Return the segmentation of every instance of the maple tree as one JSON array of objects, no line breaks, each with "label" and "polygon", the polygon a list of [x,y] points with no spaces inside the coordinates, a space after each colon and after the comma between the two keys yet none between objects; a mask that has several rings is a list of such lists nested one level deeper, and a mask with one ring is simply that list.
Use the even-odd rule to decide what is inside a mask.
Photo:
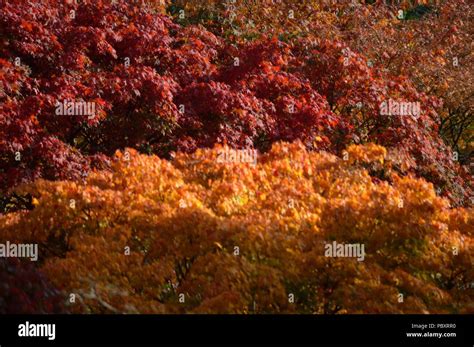
[{"label": "maple tree", "polygon": [[[284,40],[299,40],[303,37],[315,40],[343,41],[351,50],[367,57],[366,62],[382,75],[382,80],[398,82],[405,79],[396,89],[406,88],[410,84],[418,90],[441,98],[434,107],[436,112],[428,111],[430,126],[453,150],[442,145],[440,153],[434,154],[431,149],[413,144],[410,148],[417,148],[424,153],[431,153],[421,160],[417,159],[420,174],[434,182],[442,193],[461,204],[466,204],[473,191],[468,176],[469,167],[457,170],[449,157],[467,166],[472,155],[472,66],[470,18],[472,14],[472,6],[465,1],[440,1],[435,4],[422,1],[353,1],[342,2],[306,1],[297,2],[285,1],[269,1],[267,6],[261,6],[260,2],[248,1],[171,1],[174,14],[179,22],[202,24],[215,33],[223,35],[232,41],[252,40],[267,34],[276,35]],[[361,69],[357,67],[359,74],[355,73],[350,51],[343,51],[346,64],[338,69],[344,72],[349,86],[356,86]],[[326,72],[332,80],[337,80],[337,74],[330,70],[333,66],[320,64],[326,68],[314,73],[314,80],[324,79]],[[418,92],[409,87],[399,98],[424,99]],[[354,104],[374,101],[373,96],[362,101],[354,95],[353,100],[344,98],[341,106],[347,110],[349,100]],[[329,99],[340,85],[334,83],[327,86],[325,91],[316,90]],[[360,113],[373,123],[374,113],[378,112],[378,105],[372,104],[373,111],[367,118],[365,106]],[[435,140],[423,139],[422,143],[437,146],[437,134],[432,134]],[[464,178],[456,182],[446,177],[462,176]],[[396,131],[403,136],[408,125]],[[372,96],[384,95],[383,91],[371,92]],[[429,104],[423,103],[422,109],[430,109]],[[391,147],[388,142],[381,142],[384,146]],[[420,132],[411,128],[410,132]],[[373,82],[367,78],[368,84]],[[432,160],[436,156],[440,160]]]},{"label": "maple tree", "polygon": [[[473,182],[468,167],[472,154],[472,6],[466,1],[336,1],[217,0],[77,1],[46,0],[23,2],[0,2],[0,241],[39,243],[41,260],[33,265],[10,259],[0,264],[0,313],[187,313],[473,313]],[[365,245],[367,252],[364,260],[324,256],[325,245],[335,242]],[[239,150],[259,155],[256,163],[242,161]]]},{"label": "maple tree", "polygon": [[[393,163],[385,148],[372,144],[347,147],[345,159],[323,152],[309,151],[299,142],[292,144],[276,143],[269,152],[258,157],[257,165],[239,162],[219,162],[217,158],[223,147],[196,151],[192,154],[180,153],[171,161],[137,153],[131,149],[117,153],[110,170],[93,172],[85,182],[40,180],[19,189],[35,196],[35,210],[13,213],[0,218],[0,237],[17,242],[37,242],[40,246],[41,269],[66,297],[73,293],[82,298],[67,307],[74,312],[100,312],[182,313],[187,312],[240,313],[288,312],[325,313],[435,313],[472,312],[472,290],[467,289],[473,278],[474,234],[472,209],[451,209],[448,201],[437,196],[431,183],[412,177],[401,177],[393,171]],[[365,244],[365,259],[326,257],[323,246],[333,241]],[[368,169],[383,169],[390,175],[391,184],[369,176]],[[295,302],[289,302],[289,294],[294,294]],[[404,302],[398,302],[399,294],[403,294]]]},{"label": "maple tree", "polygon": [[[277,40],[265,39],[233,45],[197,26],[181,27],[152,7],[123,3],[90,2],[65,4],[58,1],[45,1],[32,9],[26,4],[3,4],[0,17],[2,45],[2,93],[0,142],[2,190],[42,177],[50,179],[83,179],[90,168],[107,166],[107,158],[117,149],[129,147],[166,157],[173,151],[190,151],[224,142],[236,147],[269,148],[274,141],[301,139],[309,148],[328,149],[337,152],[352,142],[375,141],[385,146],[402,148],[416,165],[416,172],[432,181],[454,200],[466,204],[472,190],[465,181],[467,173],[451,159],[451,150],[441,142],[432,118],[436,116],[436,100],[417,91],[407,79],[387,75],[368,67],[366,59],[341,42],[303,38],[287,43]],[[380,103],[389,98],[421,101],[422,116],[418,119],[380,117]],[[95,115],[57,115],[57,104],[67,100],[81,100],[96,105]],[[361,109],[353,109],[361,103]]]},{"label": "maple tree", "polygon": [[[472,73],[473,60],[471,51],[472,31],[470,24],[473,8],[467,1],[441,1],[436,4],[428,3],[411,8],[406,4],[395,4],[388,6],[355,7],[351,14],[344,17],[347,24],[345,29],[340,32],[344,40],[354,49],[364,53],[378,68],[387,70],[393,75],[407,75],[418,90],[438,96],[444,100],[439,112],[440,116],[436,120],[441,134],[448,144],[459,153],[459,160],[467,164],[472,153]],[[418,9],[417,15],[421,20],[412,20],[415,15],[413,9]]]}]

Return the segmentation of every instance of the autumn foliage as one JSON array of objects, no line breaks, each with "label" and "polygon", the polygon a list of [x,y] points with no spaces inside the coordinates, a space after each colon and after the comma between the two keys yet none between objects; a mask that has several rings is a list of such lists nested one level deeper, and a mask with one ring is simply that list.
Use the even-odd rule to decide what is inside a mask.
[{"label": "autumn foliage", "polygon": [[[472,312],[472,291],[462,290],[472,279],[474,248],[472,210],[450,210],[448,201],[436,196],[432,185],[422,180],[391,174],[392,184],[374,180],[363,167],[384,167],[390,171],[391,162],[385,159],[386,149],[374,145],[348,147],[348,161],[326,153],[307,152],[302,144],[276,144],[268,153],[259,157],[257,165],[219,163],[217,159],[220,147],[210,150],[198,150],[193,154],[180,154],[171,162],[131,151],[118,154],[110,170],[91,174],[84,183],[40,181],[23,189],[37,197],[36,208],[29,212],[11,214],[1,220],[2,237],[19,242],[38,242],[44,250],[41,268],[55,284],[66,292],[81,295],[81,303],[70,308],[76,312],[151,312],[168,313],[191,312],[253,313],[276,312],[326,313],[397,312]],[[324,256],[324,244],[333,240],[366,244],[365,260],[329,258]],[[293,292],[296,305],[288,304],[288,296]],[[398,304],[398,293],[405,294],[404,304]],[[184,294],[184,304],[179,301],[179,294]]]},{"label": "autumn foliage", "polygon": [[[80,179],[92,167],[101,166],[116,149],[131,147],[166,157],[173,151],[190,151],[224,142],[232,146],[268,149],[272,142],[302,140],[308,148],[327,149],[337,153],[348,144],[371,141],[404,151],[406,156],[416,163],[416,172],[432,181],[454,200],[467,200],[472,190],[465,183],[467,173],[452,161],[452,151],[440,140],[435,123],[437,100],[417,91],[407,78],[386,75],[369,67],[366,59],[341,42],[303,38],[287,43],[269,38],[232,45],[200,27],[182,27],[148,7],[139,7],[120,2],[114,5],[96,2],[69,5],[58,1],[39,2],[34,14],[27,3],[20,5],[4,4],[0,15],[2,46],[0,53],[3,83],[0,143],[2,190],[40,177],[52,179]],[[421,117],[380,117],[380,103],[388,99],[415,100],[421,103]],[[82,100],[96,104],[95,117],[56,115],[56,104],[65,100]]]},{"label": "autumn foliage", "polygon": [[[0,2],[0,242],[39,243],[40,259],[36,265],[16,261],[0,262],[0,280],[10,285],[0,288],[0,312],[150,313],[473,313],[473,186],[469,164],[472,154],[472,32],[469,19],[473,7],[463,0],[434,4],[424,1],[192,1],[47,1]],[[366,245],[366,259],[325,257],[325,245],[334,241]],[[235,150],[258,152],[256,165],[237,160],[219,161],[222,152]],[[390,103],[419,103],[419,113],[406,115],[382,112],[383,105]],[[58,107],[71,101],[94,105],[93,114],[58,111]],[[10,284],[16,278],[32,278],[38,286],[22,289]],[[18,295],[25,298],[21,308],[13,298]]]}]

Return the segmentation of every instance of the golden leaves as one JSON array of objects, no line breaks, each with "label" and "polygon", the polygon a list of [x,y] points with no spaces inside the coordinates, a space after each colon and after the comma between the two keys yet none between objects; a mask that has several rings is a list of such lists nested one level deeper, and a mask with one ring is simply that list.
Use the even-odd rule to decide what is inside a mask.
[{"label": "golden leaves", "polygon": [[[350,146],[347,150],[348,160],[323,152],[308,152],[301,143],[276,143],[269,152],[258,157],[255,167],[240,162],[224,163],[217,161],[219,146],[213,149],[201,149],[192,154],[178,153],[172,162],[128,150],[118,152],[110,171],[96,171],[83,182],[54,182],[40,181],[20,189],[33,195],[34,210],[0,217],[0,237],[41,242],[50,249],[42,269],[54,283],[67,291],[90,292],[90,281],[97,283],[97,296],[120,312],[205,312],[238,313],[267,312],[436,312],[471,300],[468,294],[454,294],[446,288],[450,267],[467,274],[473,255],[473,210],[450,209],[447,201],[436,196],[432,185],[420,179],[392,175],[391,182],[375,182],[364,167],[368,164],[385,165],[386,149],[376,145]],[[366,256],[363,262],[348,258],[338,259],[324,257],[324,243],[333,241],[365,244]],[[78,311],[103,312],[104,308],[98,299],[90,297]],[[302,292],[294,305],[289,305],[287,297],[296,288]],[[396,295],[401,290],[409,294],[404,305],[397,305]],[[185,293],[185,304],[178,301],[179,293]],[[433,292],[433,296],[425,295],[426,290]],[[131,252],[123,253],[126,246]]]},{"label": "golden leaves", "polygon": [[372,143],[370,143],[366,145],[350,145],[347,150],[347,152],[349,155],[349,162],[351,163],[362,162],[367,163],[380,162],[382,165],[387,154],[387,150],[383,147]]}]

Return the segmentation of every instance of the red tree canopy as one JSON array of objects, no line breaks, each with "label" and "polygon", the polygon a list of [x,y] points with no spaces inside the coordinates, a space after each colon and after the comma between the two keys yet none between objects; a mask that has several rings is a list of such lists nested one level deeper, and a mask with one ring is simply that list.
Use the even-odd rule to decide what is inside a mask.
[{"label": "red tree canopy", "polygon": [[[90,168],[107,164],[107,158],[118,149],[130,147],[167,157],[174,151],[193,151],[200,147],[210,147],[217,143],[226,143],[234,147],[253,147],[265,152],[273,142],[300,140],[310,149],[323,149],[338,153],[351,143],[375,142],[385,146],[400,157],[400,171],[412,170],[452,193],[453,200],[470,196],[470,187],[464,187],[463,172],[453,160],[451,151],[440,139],[435,124],[437,100],[418,92],[405,78],[383,74],[370,67],[368,61],[341,42],[312,40],[305,38],[286,43],[270,38],[247,43],[231,44],[198,26],[182,27],[151,7],[101,1],[68,4],[57,0],[34,3],[3,3],[0,8],[0,181],[2,190],[42,177],[50,179],[77,179],[86,176]],[[420,103],[420,113],[417,117],[380,114],[381,103],[391,101]],[[59,111],[57,105],[69,103],[94,105],[94,114]]]}]

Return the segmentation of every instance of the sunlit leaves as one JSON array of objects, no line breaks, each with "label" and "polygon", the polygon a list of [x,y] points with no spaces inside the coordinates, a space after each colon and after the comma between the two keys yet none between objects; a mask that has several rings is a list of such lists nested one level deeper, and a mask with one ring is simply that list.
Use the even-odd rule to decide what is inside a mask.
[{"label": "sunlit leaves", "polygon": [[[217,159],[221,146],[208,150],[198,150],[191,154],[177,153],[172,162],[140,154],[130,149],[117,153],[110,170],[91,173],[85,182],[50,182],[41,180],[21,188],[20,192],[33,194],[35,203],[33,211],[10,214],[0,218],[0,235],[2,239],[40,243],[41,268],[53,283],[68,293],[80,293],[81,304],[68,306],[74,312],[179,312],[236,313],[294,312],[320,313],[470,312],[473,292],[465,288],[472,280],[473,241],[472,210],[450,208],[448,201],[437,196],[431,183],[411,177],[401,177],[390,172],[391,160],[383,147],[372,144],[346,148],[347,160],[323,152],[307,151],[301,143],[290,144],[276,143],[267,154],[260,155],[256,166],[246,163],[221,163]],[[366,251],[365,260],[325,257],[324,244],[331,241],[363,243]],[[392,183],[373,180],[366,168],[388,171]],[[402,304],[396,300],[400,291],[406,296]],[[295,303],[288,302],[290,292],[296,295]]]}]

